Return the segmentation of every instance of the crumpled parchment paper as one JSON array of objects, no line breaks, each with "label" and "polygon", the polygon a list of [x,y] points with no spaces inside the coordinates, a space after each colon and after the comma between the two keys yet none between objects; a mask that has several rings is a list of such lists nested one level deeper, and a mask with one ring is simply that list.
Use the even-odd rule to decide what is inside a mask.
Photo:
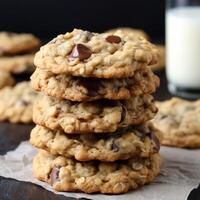
[{"label": "crumpled parchment paper", "polygon": [[72,197],[79,198],[83,197],[91,199],[100,200],[104,199],[107,200],[169,200],[185,200],[189,194],[189,192],[199,184],[200,180],[200,150],[189,150],[173,148],[163,147],[161,149],[161,153],[164,158],[164,164],[161,171],[160,175],[156,179],[154,183],[145,186],[135,191],[126,194],[120,195],[104,195],[98,194],[90,195],[82,193],[77,193],[59,192],[53,191],[49,185],[45,183],[39,181],[34,178],[32,174],[32,158],[37,152],[27,141],[22,143],[13,151],[7,152],[7,154],[0,157],[0,176],[11,178],[21,181],[30,182],[41,186],[44,188],[57,194],[61,194],[68,197]]}]

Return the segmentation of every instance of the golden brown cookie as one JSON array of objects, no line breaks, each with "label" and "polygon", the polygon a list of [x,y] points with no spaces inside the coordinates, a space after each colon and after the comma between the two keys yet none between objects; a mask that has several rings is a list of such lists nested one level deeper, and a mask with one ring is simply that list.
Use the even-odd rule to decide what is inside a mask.
[{"label": "golden brown cookie", "polygon": [[31,82],[34,89],[44,92],[47,95],[70,100],[75,101],[90,101],[103,98],[116,100],[125,99],[129,99],[129,98],[143,94],[149,94],[154,92],[159,85],[159,78],[155,75],[153,73],[150,69],[146,68],[147,69],[137,70],[132,78],[116,79],[101,79],[89,78],[73,77],[62,74],[56,75],[50,72],[39,69],[36,70],[31,77]]},{"label": "golden brown cookie", "polygon": [[39,47],[41,43],[39,39],[33,35],[32,34],[22,33],[3,32],[0,32],[0,56],[8,55],[12,55],[24,53],[32,51],[38,48],[40,48]]},{"label": "golden brown cookie", "polygon": [[0,57],[0,71],[11,72],[9,73],[17,74],[24,73],[29,72],[27,73],[33,72],[35,68],[33,63],[34,57],[34,55],[32,54],[25,54],[27,55],[23,55],[8,57]]},{"label": "golden brown cookie", "polygon": [[72,32],[57,36],[57,37],[47,44],[42,47],[35,57],[34,63],[39,68],[44,69],[56,74],[63,74],[75,76],[105,78],[119,78],[132,77],[135,71],[150,64],[154,64],[157,63],[157,51],[156,47],[141,37],[131,41],[129,37],[122,33],[112,33],[114,34],[107,33],[99,34],[81,30],[75,29]]},{"label": "golden brown cookie", "polygon": [[177,98],[172,98],[172,99],[162,102],[157,102],[156,104],[159,110],[158,114],[156,116],[152,121],[154,126],[158,129],[163,133],[163,138],[162,143],[165,145],[173,146],[177,147],[200,148],[200,100],[194,101],[193,102]]},{"label": "golden brown cookie", "polygon": [[13,87],[6,87],[1,90],[0,91],[0,121],[9,121],[13,123],[28,123],[32,122],[32,109],[33,103],[37,96],[36,92],[34,92],[30,85],[30,82],[22,82],[17,84]]},{"label": "golden brown cookie", "polygon": [[54,156],[50,154],[45,151],[40,151],[34,159],[33,164],[33,168],[34,174],[38,180],[47,182],[52,185],[53,188],[58,191],[81,191],[87,193],[98,193],[96,192],[111,194],[116,194],[125,193],[131,190],[135,190],[135,189],[153,181],[160,171],[162,161],[160,155],[156,153],[147,158],[136,157],[125,161],[110,162],[110,163],[96,161],[84,162],[80,162],[60,156]]},{"label": "golden brown cookie", "polygon": [[61,155],[67,158],[75,158],[76,160],[83,161],[97,160],[109,162],[119,160],[124,160],[135,157],[148,157],[154,153],[158,152],[160,148],[159,135],[158,131],[152,126],[149,126],[146,124],[139,126],[132,126],[128,128],[123,128],[118,130],[112,134],[108,133],[102,134],[86,134],[68,135],[60,131],[52,131],[44,127],[38,125],[32,130],[30,140],[31,144],[36,147],[42,149],[47,150],[50,154],[55,155]]},{"label": "golden brown cookie", "polygon": [[33,114],[33,121],[37,124],[44,126],[52,130],[60,130],[70,134],[77,133],[86,133],[90,132],[92,133],[115,132],[118,128],[125,127],[131,125],[135,125],[140,124],[153,118],[157,112],[157,108],[155,107],[153,97],[150,95],[142,95],[131,99],[118,101],[106,100],[102,100],[87,102],[74,102],[66,100],[63,100],[47,96],[43,96],[36,101],[34,105]]}]

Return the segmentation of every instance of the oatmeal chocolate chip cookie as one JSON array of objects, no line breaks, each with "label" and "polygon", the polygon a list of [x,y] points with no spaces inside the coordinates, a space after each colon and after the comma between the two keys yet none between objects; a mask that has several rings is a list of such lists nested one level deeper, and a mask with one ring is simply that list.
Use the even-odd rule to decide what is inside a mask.
[{"label": "oatmeal chocolate chip cookie", "polygon": [[0,56],[7,55],[11,55],[23,53],[25,52],[29,52],[36,49],[40,46],[40,40],[36,37],[31,34],[21,34],[9,32],[0,32]]},{"label": "oatmeal chocolate chip cookie", "polygon": [[129,99],[129,98],[143,94],[149,94],[154,92],[159,85],[159,78],[148,68],[136,71],[132,78],[116,79],[101,79],[73,77],[64,75],[65,74],[56,75],[50,72],[45,71],[37,68],[33,75],[31,77],[31,82],[33,87],[38,91],[42,91],[47,95],[70,100],[75,101],[89,101],[103,98],[116,100],[125,99]]},{"label": "oatmeal chocolate chip cookie", "polygon": [[111,29],[105,32],[110,33],[123,32],[124,34],[129,35],[130,38],[134,40],[135,39],[139,37],[142,37],[149,41],[150,41],[150,37],[142,30],[141,29],[137,29],[129,27],[120,27],[112,29]]},{"label": "oatmeal chocolate chip cookie", "polygon": [[28,123],[32,122],[32,108],[33,102],[35,99],[37,95],[36,94],[31,87],[29,82],[20,82],[22,83],[18,83],[15,87],[6,87],[1,90],[0,91],[0,121],[4,121],[7,120],[13,123],[21,122],[22,123]]},{"label": "oatmeal chocolate chip cookie", "polygon": [[153,99],[152,95],[144,95],[135,97],[128,100],[119,101],[103,100],[88,102],[74,102],[66,100],[62,100],[52,97],[44,96],[40,98],[35,102],[33,110],[33,120],[36,124],[44,126],[52,130],[60,130],[66,133],[87,133],[89,132],[94,133],[111,132],[115,132],[118,128],[125,127],[132,125],[140,124],[153,118],[157,111]]},{"label": "oatmeal chocolate chip cookie", "polygon": [[161,156],[157,153],[152,155],[148,158],[144,158],[138,157],[124,161],[110,162],[111,163],[105,162],[94,161],[86,162],[80,162],[72,159],[68,159],[64,157],[60,156],[57,157],[50,154],[45,151],[40,151],[34,159],[33,164],[33,168],[34,174],[38,180],[47,182],[52,185],[53,188],[58,191],[81,191],[87,193],[98,193],[96,192],[111,194],[116,194],[125,193],[130,190],[134,190],[139,187],[145,184],[152,182],[159,173],[162,162]]},{"label": "oatmeal chocolate chip cookie", "polygon": [[157,102],[157,105],[159,109],[159,111],[155,118],[155,119],[152,120],[154,126],[158,129],[163,133],[163,138],[162,142],[165,146],[166,145],[178,147],[199,148],[200,146],[200,100],[193,102],[192,102],[177,98],[172,98],[172,99],[162,102]]},{"label": "oatmeal chocolate chip cookie", "polygon": [[79,161],[100,160],[109,162],[117,160],[125,160],[136,156],[141,157],[149,157],[150,155],[159,151],[160,145],[159,140],[157,136],[157,130],[151,126],[144,125],[120,129],[112,134],[108,133],[102,134],[93,134],[71,135],[67,135],[60,131],[53,131],[38,125],[32,130],[31,134],[30,141],[32,145],[38,148],[46,150],[50,153],[54,155],[60,155],[64,156],[68,158],[74,158]]},{"label": "oatmeal chocolate chip cookie", "polygon": [[111,78],[117,78],[132,77],[135,71],[150,64],[155,64],[157,61],[157,48],[144,39],[138,38],[134,40],[130,40],[127,36],[122,33],[116,34],[105,33],[101,34],[93,33],[86,31],[75,29],[72,32],[57,36],[57,37],[47,44],[40,48],[40,51],[36,54],[34,62],[38,68],[44,69],[56,74],[64,74],[68,75],[86,77]]},{"label": "oatmeal chocolate chip cookie", "polygon": [[0,71],[4,71],[9,72],[15,74],[19,74],[25,72],[33,72],[35,68],[33,63],[34,57],[34,55],[30,54],[26,54],[28,55],[24,55],[9,57],[0,57]]},{"label": "oatmeal chocolate chip cookie", "polygon": [[10,73],[2,71],[0,71],[0,89],[1,89],[6,86],[12,86],[15,82],[14,78],[12,77]]},{"label": "oatmeal chocolate chip cookie", "polygon": [[153,71],[160,70],[164,68],[166,63],[165,62],[165,52],[166,54],[165,50],[165,46],[161,45],[156,45],[158,50],[158,62],[155,64],[150,66],[150,67]]}]

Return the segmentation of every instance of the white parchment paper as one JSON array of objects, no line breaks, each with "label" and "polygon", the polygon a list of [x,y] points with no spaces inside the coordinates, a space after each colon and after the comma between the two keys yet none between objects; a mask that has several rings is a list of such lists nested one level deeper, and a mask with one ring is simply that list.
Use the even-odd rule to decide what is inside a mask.
[{"label": "white parchment paper", "polygon": [[27,142],[22,142],[14,151],[10,151],[5,155],[0,157],[0,176],[11,178],[21,181],[30,182],[41,186],[44,188],[57,194],[61,194],[68,197],[74,197],[79,198],[83,197],[91,199],[100,200],[104,199],[107,200],[186,200],[188,195],[190,191],[200,183],[200,150],[187,150],[174,148],[162,147],[161,153],[164,158],[165,162],[160,174],[157,178],[155,182],[149,185],[143,187],[133,192],[121,195],[89,195],[81,193],[77,193],[57,192],[53,191],[49,185],[45,183],[39,181],[34,178],[32,174],[32,157],[36,154],[36,150]]}]

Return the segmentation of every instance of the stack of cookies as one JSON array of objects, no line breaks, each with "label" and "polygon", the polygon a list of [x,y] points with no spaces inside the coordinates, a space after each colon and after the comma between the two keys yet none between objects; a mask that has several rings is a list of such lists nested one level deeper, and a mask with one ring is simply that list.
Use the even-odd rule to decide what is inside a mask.
[{"label": "stack of cookies", "polygon": [[38,49],[41,43],[39,39],[33,35],[25,33],[21,34],[9,32],[0,32],[0,71],[3,71],[15,74],[18,74],[26,72],[33,72],[34,68],[33,61],[34,56],[34,52]]},{"label": "stack of cookies", "polygon": [[118,194],[133,190],[145,184],[152,182],[160,170],[161,160],[159,153],[159,146],[158,131],[146,122],[154,117],[157,111],[153,98],[150,94],[154,92],[159,84],[159,80],[147,66],[157,62],[157,52],[154,46],[142,38],[131,39],[125,34],[106,33],[100,34],[76,29],[72,32],[58,36],[39,50],[35,57],[35,64],[37,68],[31,78],[32,85],[37,91],[41,91],[41,96],[35,103],[33,111],[33,120],[38,125],[32,130],[30,141],[32,145],[40,149],[33,162],[34,175],[40,180],[47,182],[57,191],[82,191],[88,193],[101,193]]}]

